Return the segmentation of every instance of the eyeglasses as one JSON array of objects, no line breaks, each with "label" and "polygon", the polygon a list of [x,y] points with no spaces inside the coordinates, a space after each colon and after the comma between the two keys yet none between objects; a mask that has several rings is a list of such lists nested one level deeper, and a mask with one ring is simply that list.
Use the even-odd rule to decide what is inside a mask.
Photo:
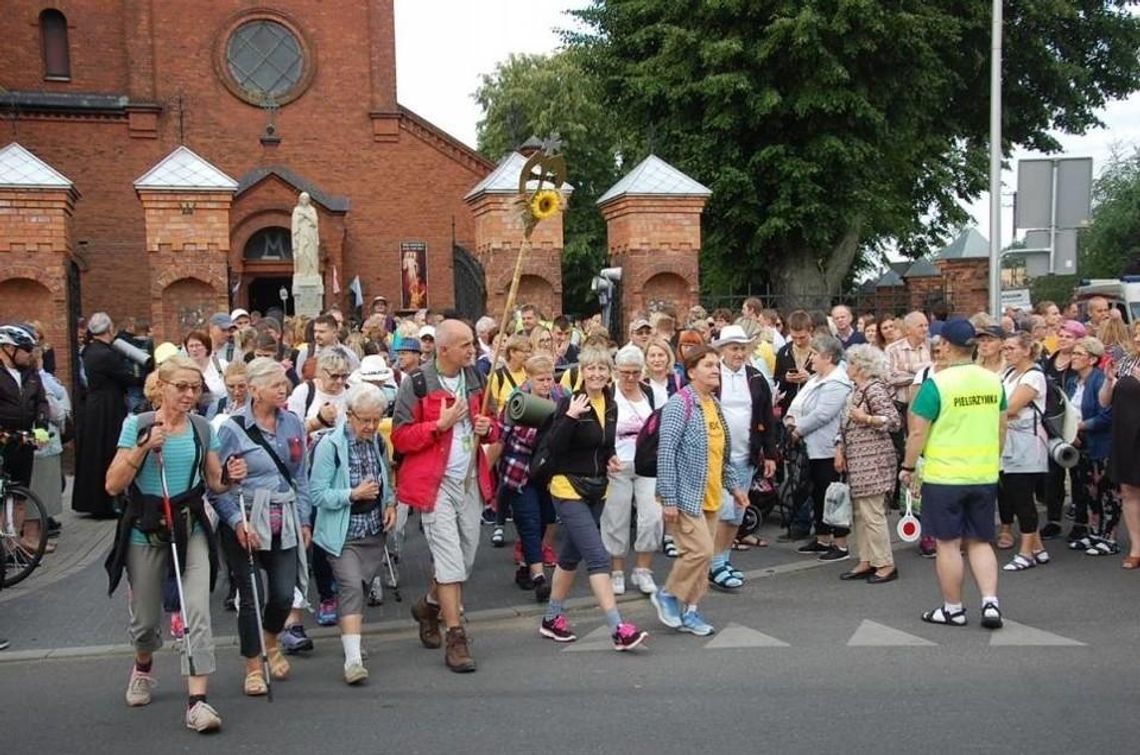
[{"label": "eyeglasses", "polygon": [[641,370],[627,370],[619,369],[618,372],[622,377],[631,378],[640,378],[641,374]]},{"label": "eyeglasses", "polygon": [[244,390],[248,388],[248,383],[244,382],[232,384],[228,383],[226,385],[227,389],[232,391],[237,390]]},{"label": "eyeglasses", "polygon": [[538,339],[538,343],[541,344],[551,344],[553,341],[553,339],[548,337],[549,338],[542,338]]},{"label": "eyeglasses", "polygon": [[345,381],[349,378],[349,373],[334,373],[325,371],[326,376],[333,380]]},{"label": "eyeglasses", "polygon": [[382,420],[382,418],[378,416],[367,416],[369,417],[362,416],[353,412],[348,412],[348,415],[363,425],[378,425]]},{"label": "eyeglasses", "polygon": [[1088,358],[1091,356],[1087,353],[1073,350],[1071,356],[1075,358],[1078,357],[1084,358]]},{"label": "eyeglasses", "polygon": [[186,392],[197,394],[201,393],[203,389],[203,384],[199,382],[167,382],[167,385],[172,386],[178,393],[188,393]]}]

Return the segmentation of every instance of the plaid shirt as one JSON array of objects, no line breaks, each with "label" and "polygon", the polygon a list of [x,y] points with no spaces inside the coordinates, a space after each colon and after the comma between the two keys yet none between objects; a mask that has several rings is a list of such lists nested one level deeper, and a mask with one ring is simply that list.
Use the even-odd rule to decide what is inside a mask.
[{"label": "plaid shirt", "polygon": [[[348,466],[350,486],[354,488],[364,480],[370,478],[377,480],[381,486],[382,494],[383,477],[374,446],[371,442],[354,439],[349,441],[349,461]],[[362,514],[350,513],[349,524],[345,540],[347,542],[377,535],[382,531],[382,506],[378,505],[370,511]],[[378,496],[377,501],[382,497]]]},{"label": "plaid shirt", "polygon": [[925,341],[917,348],[913,347],[906,337],[888,345],[885,351],[889,361],[890,369],[888,380],[894,386],[895,400],[908,405],[917,391],[917,387],[912,384],[913,376],[932,363],[932,358],[929,341]]},{"label": "plaid shirt", "polygon": [[[519,492],[529,483],[529,466],[537,441],[538,429],[519,425],[508,424],[504,415],[504,428],[502,437],[503,449],[499,463],[499,469],[502,483],[512,490]],[[556,403],[563,397],[566,389],[555,383],[550,399]],[[519,391],[530,392],[529,382],[519,388]]]}]

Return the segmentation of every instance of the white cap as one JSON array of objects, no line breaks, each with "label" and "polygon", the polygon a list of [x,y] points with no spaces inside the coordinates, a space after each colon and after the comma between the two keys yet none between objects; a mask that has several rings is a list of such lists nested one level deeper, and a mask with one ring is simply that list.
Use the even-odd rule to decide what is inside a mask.
[{"label": "white cap", "polygon": [[244,309],[238,308],[231,311],[230,316],[231,320],[236,320],[240,317],[250,317],[249,313]]},{"label": "white cap", "polygon": [[430,325],[424,325],[419,329],[418,334],[418,338],[422,339],[426,337],[431,337],[434,341],[436,334],[436,332],[434,327]]}]

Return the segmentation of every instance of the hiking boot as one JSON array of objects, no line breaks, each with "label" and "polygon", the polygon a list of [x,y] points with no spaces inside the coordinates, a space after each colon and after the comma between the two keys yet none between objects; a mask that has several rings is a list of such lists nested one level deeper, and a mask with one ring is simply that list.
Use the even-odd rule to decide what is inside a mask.
[{"label": "hiking boot", "polygon": [[452,627],[447,630],[447,643],[445,655],[445,662],[448,668],[454,672],[461,673],[474,672],[476,668],[475,661],[471,658],[468,646],[468,641],[463,627]]},{"label": "hiking boot", "polygon": [[442,640],[440,629],[440,606],[429,604],[425,597],[412,606],[411,612],[413,617],[419,624],[419,638],[424,648],[435,649],[441,648]]},{"label": "hiking boot", "polygon": [[187,709],[185,720],[187,727],[201,733],[219,729],[221,725],[221,719],[216,710],[205,701],[200,701]]},{"label": "hiking boot", "polygon": [[125,697],[128,706],[135,707],[148,705],[151,701],[151,691],[157,683],[151,673],[139,671],[137,667],[133,665]]}]

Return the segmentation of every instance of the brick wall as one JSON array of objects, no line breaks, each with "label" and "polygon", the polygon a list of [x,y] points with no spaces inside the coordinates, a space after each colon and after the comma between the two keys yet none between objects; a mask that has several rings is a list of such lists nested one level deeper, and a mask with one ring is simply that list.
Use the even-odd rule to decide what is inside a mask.
[{"label": "brick wall", "polygon": [[988,268],[989,264],[988,259],[963,259],[939,260],[937,264],[942,276],[950,305],[953,312],[969,315],[982,311],[988,311]]},{"label": "brick wall", "polygon": [[628,325],[634,312],[647,312],[652,308],[671,307],[676,313],[683,313],[699,301],[699,255],[701,243],[700,217],[705,203],[704,198],[625,196],[607,203],[601,210],[607,222],[607,234],[611,265],[622,267],[622,319]]}]

